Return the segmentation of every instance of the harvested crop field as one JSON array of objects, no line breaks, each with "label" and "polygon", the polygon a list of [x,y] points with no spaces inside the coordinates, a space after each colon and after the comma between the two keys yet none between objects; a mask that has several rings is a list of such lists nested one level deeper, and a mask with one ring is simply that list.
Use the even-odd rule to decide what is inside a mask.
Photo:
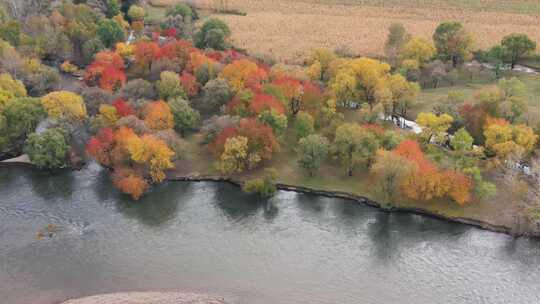
[{"label": "harvested crop field", "polygon": [[[531,1],[520,1],[488,0],[491,6],[486,6],[487,10],[481,11],[470,5],[476,2],[465,1],[461,4],[456,0],[431,0],[435,5],[439,2],[449,5],[442,8],[431,6],[422,9],[414,0],[411,6],[406,6],[407,1],[399,0],[387,1],[395,5],[367,6],[361,3],[376,4],[375,0],[356,1],[334,0],[327,4],[330,1],[310,0],[299,1],[269,0],[229,0],[230,7],[247,12],[247,16],[229,15],[217,15],[229,24],[233,32],[233,40],[236,46],[247,49],[250,53],[270,55],[277,59],[299,62],[308,54],[310,49],[321,47],[332,48],[347,46],[356,54],[379,56],[383,55],[383,47],[389,25],[396,22],[403,23],[412,35],[430,39],[435,28],[441,21],[456,20],[463,22],[468,30],[474,34],[477,48],[486,48],[498,43],[504,35],[514,32],[523,32],[540,42],[540,14],[528,14],[508,13],[525,11]],[[497,2],[514,4],[503,11],[504,5],[498,10]],[[207,6],[212,0],[194,1]],[[169,4],[179,0],[157,0]],[[531,12],[538,12],[534,6]]]}]

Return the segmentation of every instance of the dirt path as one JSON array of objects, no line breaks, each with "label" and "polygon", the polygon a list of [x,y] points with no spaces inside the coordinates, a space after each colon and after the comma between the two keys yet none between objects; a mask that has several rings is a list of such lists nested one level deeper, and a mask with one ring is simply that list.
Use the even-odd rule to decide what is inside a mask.
[{"label": "dirt path", "polygon": [[477,48],[486,48],[498,43],[503,36],[513,32],[523,32],[540,42],[540,16],[492,12],[482,12],[467,10],[427,9],[396,7],[392,8],[370,7],[355,5],[324,4],[279,0],[230,0],[230,6],[246,11],[248,16],[224,15],[217,15],[231,26],[233,33],[233,41],[235,45],[246,49],[254,54],[268,54],[280,60],[299,62],[314,48],[323,47],[332,49],[341,46],[348,46],[353,52],[364,55],[379,56],[383,54],[383,47],[389,25],[396,22],[403,23],[413,35],[430,39],[435,28],[439,23],[448,20],[457,20],[463,22],[469,31],[473,33]]}]

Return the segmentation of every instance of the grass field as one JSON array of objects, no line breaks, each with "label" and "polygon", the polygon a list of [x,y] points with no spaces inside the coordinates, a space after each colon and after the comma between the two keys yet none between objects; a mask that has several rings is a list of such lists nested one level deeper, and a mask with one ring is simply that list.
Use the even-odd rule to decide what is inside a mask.
[{"label": "grass field", "polygon": [[[462,21],[475,38],[475,48],[488,48],[499,42],[505,35],[515,32],[526,33],[536,40],[540,42],[540,1],[532,0],[372,0],[228,0],[228,7],[247,12],[247,16],[229,15],[216,15],[230,24],[233,34],[233,43],[255,55],[267,55],[276,59],[296,63],[302,62],[312,49],[322,47],[332,49],[345,45],[355,54],[378,57],[383,55],[383,49],[388,27],[395,22],[403,23],[409,32],[416,36],[430,39],[434,30],[439,23],[450,20]],[[171,5],[186,0],[155,0],[151,2],[162,6]],[[211,8],[215,2],[211,0],[190,1],[204,8]]]}]

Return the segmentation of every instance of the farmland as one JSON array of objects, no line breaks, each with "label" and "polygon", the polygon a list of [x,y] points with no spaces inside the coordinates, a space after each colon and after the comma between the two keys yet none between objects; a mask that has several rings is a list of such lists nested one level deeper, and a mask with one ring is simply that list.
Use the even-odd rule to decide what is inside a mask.
[{"label": "farmland", "polygon": [[[371,0],[339,0],[327,1],[314,0],[302,1],[262,0],[257,1],[243,0],[233,0],[229,1],[230,7],[246,11],[248,16],[228,15],[217,15],[228,23],[232,30],[234,44],[256,55],[267,55],[279,60],[286,60],[292,62],[301,62],[311,49],[321,47],[333,49],[346,46],[355,54],[379,57],[383,55],[383,49],[388,26],[396,22],[402,23],[412,35],[430,39],[437,24],[447,20],[461,21],[474,36],[475,48],[487,48],[499,42],[502,37],[513,32],[526,32],[533,40],[540,40],[540,17],[536,13],[540,12],[540,4],[536,1],[471,1],[449,0],[413,1],[393,0],[389,1]],[[178,0],[160,0],[155,2],[161,4],[173,4]],[[199,1],[200,5],[207,6],[213,1]],[[478,11],[479,6],[484,10]]]}]

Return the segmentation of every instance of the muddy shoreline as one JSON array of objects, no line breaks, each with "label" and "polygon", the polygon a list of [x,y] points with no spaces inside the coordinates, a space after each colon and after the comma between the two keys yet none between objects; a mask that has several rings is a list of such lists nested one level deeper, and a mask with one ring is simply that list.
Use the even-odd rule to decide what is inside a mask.
[{"label": "muddy shoreline", "polygon": [[227,304],[224,298],[212,296],[187,293],[173,292],[126,292],[124,293],[117,293],[103,294],[69,300],[59,303],[62,304]]},{"label": "muddy shoreline", "polygon": [[[340,191],[332,191],[316,189],[280,183],[276,183],[276,187],[280,190],[334,198],[344,199],[353,201],[379,209],[384,212],[391,212],[416,214],[446,221],[459,223],[494,232],[507,234],[513,237],[529,237],[540,238],[540,232],[530,231],[516,231],[510,227],[495,224],[473,218],[461,217],[453,217],[433,212],[419,207],[413,208],[392,206],[386,207],[375,201],[362,196]],[[230,177],[216,176],[177,176],[166,179],[169,181],[176,182],[180,181],[189,182],[224,182],[229,183],[238,187],[242,186],[243,182]]]}]

